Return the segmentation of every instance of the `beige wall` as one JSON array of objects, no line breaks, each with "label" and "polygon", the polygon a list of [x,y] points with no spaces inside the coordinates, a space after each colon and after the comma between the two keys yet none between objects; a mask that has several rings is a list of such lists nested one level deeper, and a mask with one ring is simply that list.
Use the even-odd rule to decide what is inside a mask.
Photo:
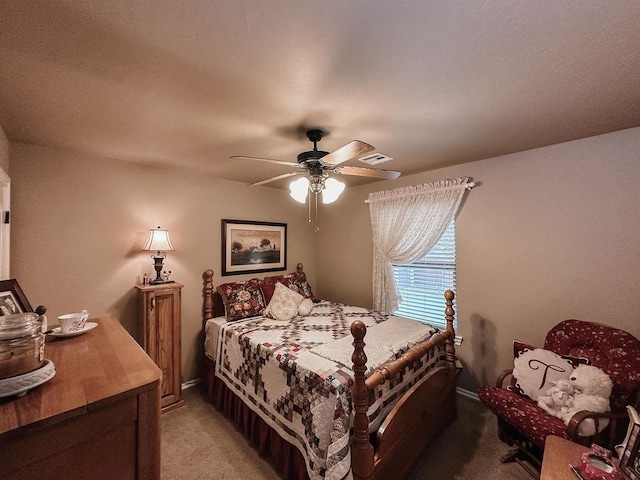
[{"label": "beige wall", "polygon": [[459,332],[466,338],[458,353],[465,366],[459,385],[472,390],[482,383],[493,382],[497,372],[511,365],[511,339],[517,338],[541,345],[546,330],[564,318],[580,318],[620,326],[639,337],[640,283],[640,215],[640,189],[636,184],[640,174],[640,128],[430,172],[348,189],[334,205],[320,206],[320,232],[315,235],[306,223],[306,207],[291,201],[285,191],[267,188],[247,188],[242,184],[180,172],[140,167],[121,162],[15,143],[10,144],[12,188],[12,276],[17,277],[32,303],[48,305],[50,316],[86,307],[94,315],[114,314],[135,334],[136,303],[133,286],[143,272],[153,273],[149,255],[138,251],[149,228],[159,225],[170,229],[176,251],[169,254],[166,262],[175,279],[185,284],[183,295],[183,374],[185,381],[196,377],[201,341],[201,272],[211,266],[216,272],[215,283],[248,277],[220,277],[220,218],[231,218],[286,222],[289,228],[289,270],[301,260],[319,297],[365,306],[371,306],[371,239],[368,209],[364,202],[369,192],[457,176],[470,176],[481,185],[469,192],[457,220]]},{"label": "beige wall", "polygon": [[515,338],[541,345],[546,331],[562,319],[577,318],[618,326],[640,337],[640,186],[640,128],[600,136],[401,178],[397,180],[349,189],[335,205],[324,209],[318,249],[318,294],[325,298],[371,307],[371,280],[372,248],[368,208],[364,202],[369,192],[460,176],[470,176],[481,185],[469,192],[457,220],[458,317],[460,334],[464,336],[464,343],[456,352],[466,367],[459,381],[462,387],[473,390],[480,384],[494,382],[498,372],[512,365],[511,341]]},{"label": "beige wall", "polygon": [[165,266],[173,272],[172,278],[184,284],[183,296],[182,353],[184,381],[196,378],[201,345],[202,273],[207,267],[215,270],[214,282],[241,280],[252,275],[220,277],[221,218],[283,222],[288,224],[288,271],[294,270],[296,262],[303,262],[310,281],[315,284],[315,236],[307,224],[306,208],[291,201],[285,191],[262,187],[249,188],[242,184],[180,172],[143,167],[109,159],[89,157],[75,153],[16,143],[10,143],[13,208],[11,269],[32,304],[46,304],[52,324],[57,315],[86,308],[94,316],[112,315],[118,318],[132,334],[136,335],[136,299],[134,285],[145,272],[155,275],[149,253],[140,251],[149,229],[159,225],[169,229],[176,252],[168,252]]}]

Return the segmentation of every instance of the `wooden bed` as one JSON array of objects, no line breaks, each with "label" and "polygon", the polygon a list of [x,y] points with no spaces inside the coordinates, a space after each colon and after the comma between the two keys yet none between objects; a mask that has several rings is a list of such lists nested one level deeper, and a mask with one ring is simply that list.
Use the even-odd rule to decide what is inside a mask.
[{"label": "wooden bed", "polygon": [[[456,374],[454,340],[454,311],[452,306],[454,294],[450,289],[443,293],[447,303],[444,314],[447,328],[407,350],[400,358],[380,366],[367,376],[366,334],[367,329],[363,322],[357,320],[352,323],[350,330],[353,337],[352,369],[353,373],[353,384],[351,388],[353,419],[350,444],[351,454],[351,473],[355,479],[398,479],[406,476],[422,449],[456,418],[455,382]],[[371,390],[389,381],[399,372],[436,348],[444,348],[444,363],[432,369],[400,398],[375,433],[370,433],[368,411]],[[224,304],[213,284],[214,271],[208,270],[203,273],[204,283],[203,319],[205,324],[210,319],[224,314]],[[304,470],[291,465],[296,459],[274,460],[283,447],[259,448],[262,454],[271,454],[275,468],[287,479],[309,478]],[[214,362],[205,355],[203,376],[210,399],[214,401],[214,386],[222,383],[214,374]],[[251,437],[256,437],[256,433],[247,433],[247,414],[227,411],[227,416],[234,417],[236,423]],[[305,278],[302,264],[298,264],[295,274]],[[296,448],[282,440],[287,445],[296,453]],[[228,391],[224,395],[234,395]]]}]

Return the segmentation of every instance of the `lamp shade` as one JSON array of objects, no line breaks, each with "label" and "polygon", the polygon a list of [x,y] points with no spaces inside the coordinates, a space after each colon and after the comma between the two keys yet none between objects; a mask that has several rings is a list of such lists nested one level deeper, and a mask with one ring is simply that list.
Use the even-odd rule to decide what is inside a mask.
[{"label": "lamp shade", "polygon": [[290,190],[290,196],[295,200],[300,203],[305,203],[307,196],[309,188],[309,181],[307,177],[302,177],[297,180],[293,181],[289,186]]},{"label": "lamp shade", "polygon": [[171,243],[168,230],[159,228],[149,230],[149,234],[146,242],[142,250],[145,251],[175,251]]},{"label": "lamp shade", "polygon": [[345,184],[333,178],[328,178],[325,182],[325,187],[322,191],[322,200],[324,204],[328,204],[332,203],[338,199],[338,198],[345,189]]}]

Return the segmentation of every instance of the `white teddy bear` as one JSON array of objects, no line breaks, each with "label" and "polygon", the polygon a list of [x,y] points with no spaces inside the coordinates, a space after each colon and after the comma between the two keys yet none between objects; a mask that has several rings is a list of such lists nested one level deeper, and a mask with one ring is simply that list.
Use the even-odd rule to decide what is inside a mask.
[{"label": "white teddy bear", "polygon": [[[602,413],[610,411],[610,403],[609,399],[613,387],[613,383],[610,378],[604,371],[597,367],[586,365],[579,365],[571,374],[569,380],[570,384],[574,389],[572,405],[565,411],[561,417],[567,425],[574,414],[580,411],[588,411],[596,413]],[[581,423],[578,429],[579,436],[590,436],[595,435],[595,423],[591,418]],[[603,429],[609,423],[606,420],[599,423],[599,430]]]},{"label": "white teddy bear", "polygon": [[569,380],[561,379],[550,382],[551,386],[547,391],[545,395],[540,395],[537,399],[537,404],[539,406],[550,414],[558,418],[563,418],[573,404],[573,397],[574,389]]}]

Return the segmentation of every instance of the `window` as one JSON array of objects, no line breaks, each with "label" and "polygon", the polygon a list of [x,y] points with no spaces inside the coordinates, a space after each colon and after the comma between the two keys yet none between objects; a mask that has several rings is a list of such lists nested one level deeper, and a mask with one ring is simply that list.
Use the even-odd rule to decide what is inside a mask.
[{"label": "window", "polygon": [[422,258],[412,264],[400,265],[393,266],[395,280],[402,298],[399,307],[393,314],[422,321],[443,328],[447,325],[443,314],[446,307],[443,294],[446,289],[456,290],[455,238],[455,220],[452,220],[437,244]]}]

